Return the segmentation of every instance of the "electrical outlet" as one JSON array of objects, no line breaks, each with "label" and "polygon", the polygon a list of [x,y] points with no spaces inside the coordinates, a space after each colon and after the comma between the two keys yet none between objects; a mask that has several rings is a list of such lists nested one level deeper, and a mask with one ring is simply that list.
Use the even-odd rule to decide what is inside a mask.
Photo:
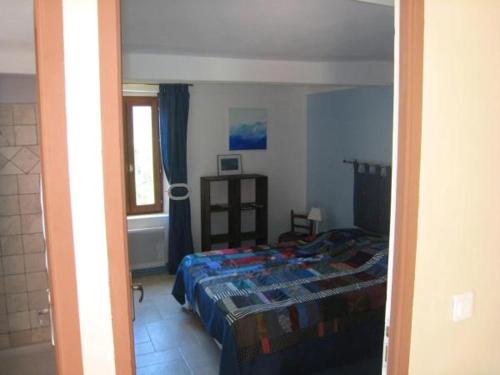
[{"label": "electrical outlet", "polygon": [[452,296],[452,321],[456,322],[461,321],[467,319],[471,317],[473,313],[474,296],[473,292],[469,292],[461,294]]}]

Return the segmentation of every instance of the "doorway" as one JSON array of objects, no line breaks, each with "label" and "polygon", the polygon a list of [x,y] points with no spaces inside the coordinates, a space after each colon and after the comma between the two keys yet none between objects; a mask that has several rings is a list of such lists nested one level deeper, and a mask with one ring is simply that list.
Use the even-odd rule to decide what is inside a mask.
[{"label": "doorway", "polygon": [[[122,268],[120,272],[123,273],[123,262],[120,262],[118,259],[118,263],[122,264],[118,267]],[[117,148],[115,148],[116,155],[119,155],[119,147]],[[122,287],[122,291],[121,295],[123,296],[125,292],[125,291]],[[123,222],[123,217],[122,219],[120,219],[116,222]],[[128,288],[128,283],[125,282],[122,284],[127,285],[127,290]],[[119,104],[115,101],[114,105],[119,106]],[[399,234],[398,228],[396,225],[396,230]],[[402,178],[404,179],[406,177],[398,177],[399,178],[397,179]],[[392,326],[395,327],[398,325],[396,324]],[[122,239],[123,237],[123,232],[121,235]],[[115,286],[116,288],[118,284],[115,284]],[[118,60],[116,56],[115,55],[116,60]],[[398,261],[396,259],[396,265]],[[126,281],[126,279],[121,280],[124,281]],[[116,112],[115,110],[115,114],[116,116]],[[417,172],[417,176],[418,178],[418,174]],[[399,186],[399,182],[398,180],[398,184]],[[124,277],[122,276],[121,276],[122,278]],[[126,359],[125,362],[127,362]],[[419,125],[418,123],[417,125]],[[119,188],[118,190],[120,190]],[[120,253],[119,251],[118,253]],[[123,255],[122,253],[121,255]],[[115,25],[116,27],[116,24]],[[119,83],[119,80],[118,81]],[[397,240],[396,241],[397,243]],[[396,277],[397,279],[397,276]],[[112,293],[113,295],[113,292]],[[398,302],[399,304],[399,301]]]}]

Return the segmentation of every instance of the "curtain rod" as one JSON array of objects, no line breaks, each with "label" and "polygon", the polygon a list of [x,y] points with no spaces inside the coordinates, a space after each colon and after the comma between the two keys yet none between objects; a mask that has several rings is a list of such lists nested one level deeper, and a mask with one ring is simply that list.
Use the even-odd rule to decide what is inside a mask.
[{"label": "curtain rod", "polygon": [[371,162],[360,161],[356,160],[357,159],[351,160],[343,159],[343,163],[349,164],[353,164],[356,163],[369,165],[373,166],[386,167],[391,167],[391,165],[383,165]]}]

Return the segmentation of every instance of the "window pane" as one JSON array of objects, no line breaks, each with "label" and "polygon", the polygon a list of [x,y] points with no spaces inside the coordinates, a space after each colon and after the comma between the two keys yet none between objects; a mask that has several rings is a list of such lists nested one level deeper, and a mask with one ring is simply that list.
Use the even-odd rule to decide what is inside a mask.
[{"label": "window pane", "polygon": [[133,120],[133,135],[135,175],[136,206],[155,204],[155,190],[154,179],[155,177],[153,159],[152,126],[152,112],[150,106],[133,106],[132,110]]}]

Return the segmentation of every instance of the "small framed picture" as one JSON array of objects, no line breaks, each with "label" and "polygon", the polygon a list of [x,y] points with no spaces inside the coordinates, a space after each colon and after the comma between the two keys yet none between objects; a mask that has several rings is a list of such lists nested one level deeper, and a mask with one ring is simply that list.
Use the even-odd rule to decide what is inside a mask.
[{"label": "small framed picture", "polygon": [[231,154],[227,155],[217,155],[218,167],[218,175],[231,175],[242,174],[242,170],[241,155],[239,154]]}]

